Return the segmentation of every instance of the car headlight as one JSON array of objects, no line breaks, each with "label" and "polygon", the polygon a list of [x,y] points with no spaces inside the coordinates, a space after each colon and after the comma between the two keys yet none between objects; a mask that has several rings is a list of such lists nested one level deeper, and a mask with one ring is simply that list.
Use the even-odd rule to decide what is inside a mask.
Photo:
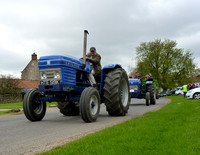
[{"label": "car headlight", "polygon": [[57,72],[54,74],[54,78],[58,79],[62,78],[61,77],[59,72]]},{"label": "car headlight", "polygon": [[41,79],[47,79],[47,77],[45,73],[42,73],[41,75]]}]

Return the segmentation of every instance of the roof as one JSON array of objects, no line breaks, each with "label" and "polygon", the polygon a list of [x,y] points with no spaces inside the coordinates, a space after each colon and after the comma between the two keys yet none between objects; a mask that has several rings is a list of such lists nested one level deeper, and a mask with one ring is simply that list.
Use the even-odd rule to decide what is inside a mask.
[{"label": "roof", "polygon": [[41,83],[39,81],[33,80],[19,80],[19,82],[18,87],[21,88],[27,89],[30,88],[38,88],[38,85]]}]

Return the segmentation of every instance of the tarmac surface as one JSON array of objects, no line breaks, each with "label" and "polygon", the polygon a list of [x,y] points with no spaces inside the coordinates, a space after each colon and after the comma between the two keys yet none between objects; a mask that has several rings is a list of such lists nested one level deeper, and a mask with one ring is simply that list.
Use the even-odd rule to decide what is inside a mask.
[{"label": "tarmac surface", "polygon": [[132,99],[130,107],[127,115],[120,117],[113,117],[109,116],[107,112],[104,104],[101,104],[100,114],[96,122],[90,123],[86,123],[82,120],[81,116],[69,116],[71,117],[64,116],[60,113],[58,108],[48,108],[45,116],[43,120],[38,122],[32,122],[28,121],[23,113],[19,114],[13,114],[0,116],[0,155],[27,154],[34,154],[46,151],[58,146],[77,139],[84,136],[106,128],[142,115],[147,112],[154,111],[158,110],[165,105],[170,102],[170,100],[161,98],[162,99],[158,99],[156,105],[145,106],[145,99]]}]

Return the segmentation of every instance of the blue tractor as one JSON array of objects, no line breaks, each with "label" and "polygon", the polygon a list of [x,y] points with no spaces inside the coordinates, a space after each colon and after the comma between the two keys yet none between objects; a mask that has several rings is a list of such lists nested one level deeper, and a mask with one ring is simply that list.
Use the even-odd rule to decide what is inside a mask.
[{"label": "blue tractor", "polygon": [[144,99],[146,100],[146,106],[149,106],[151,103],[152,105],[156,104],[156,97],[157,99],[156,90],[156,81],[152,79],[152,80],[133,79],[129,79],[130,90],[130,94],[131,98],[135,98]]},{"label": "blue tractor", "polygon": [[82,119],[86,122],[93,122],[97,119],[100,109],[100,104],[105,103],[108,114],[112,116],[125,116],[128,111],[130,103],[130,91],[128,78],[125,70],[118,64],[106,65],[102,70],[100,83],[97,83],[99,89],[92,87],[89,81],[88,76],[92,70],[90,63],[86,61],[86,49],[87,35],[88,33],[86,29],[84,32],[84,42],[83,59],[79,59],[68,55],[56,55],[40,57],[38,64],[39,69],[40,81],[39,89],[32,89],[27,92],[24,96],[23,103],[23,107],[24,113],[27,119],[31,121],[38,121],[42,120],[45,115],[46,111],[46,102],[57,102],[61,113],[66,116],[73,116],[81,114]]}]

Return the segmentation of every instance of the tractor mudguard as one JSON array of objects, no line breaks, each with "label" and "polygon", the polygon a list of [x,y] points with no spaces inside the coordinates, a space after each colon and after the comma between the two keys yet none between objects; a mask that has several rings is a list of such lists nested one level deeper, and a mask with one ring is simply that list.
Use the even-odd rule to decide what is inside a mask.
[{"label": "tractor mudguard", "polygon": [[103,70],[108,69],[122,68],[121,65],[117,64],[110,64],[105,66],[104,66]]},{"label": "tractor mudguard", "polygon": [[111,64],[104,66],[101,73],[101,80],[100,87],[99,91],[100,95],[103,94],[104,81],[107,73],[112,70],[116,69],[117,68],[122,68],[121,65],[117,64]]},{"label": "tractor mudguard", "polygon": [[146,84],[153,84],[153,81],[146,81]]}]

